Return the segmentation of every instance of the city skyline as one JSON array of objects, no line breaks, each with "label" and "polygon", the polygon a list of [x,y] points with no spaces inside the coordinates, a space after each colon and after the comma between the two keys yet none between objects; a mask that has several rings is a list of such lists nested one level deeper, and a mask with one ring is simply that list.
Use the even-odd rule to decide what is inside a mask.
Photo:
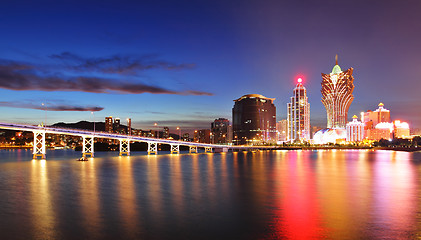
[{"label": "city skyline", "polygon": [[[335,54],[339,55],[341,66],[354,68],[355,98],[349,109],[349,116],[375,108],[379,102],[384,102],[393,112],[393,118],[408,121],[413,128],[421,127],[421,115],[413,110],[421,99],[417,92],[419,74],[421,29],[418,23],[421,19],[416,10],[420,3],[416,1],[394,2],[388,1],[376,6],[358,0],[351,5],[339,2],[333,5],[328,1],[316,3],[304,1],[292,3],[250,2],[239,5],[218,1],[206,4],[181,1],[176,4],[171,2],[161,3],[114,5],[110,3],[82,3],[62,5],[30,3],[5,3],[1,10],[0,27],[3,33],[0,42],[0,87],[2,114],[0,121],[37,124],[44,121],[46,107],[47,123],[87,121],[103,121],[108,116],[131,118],[133,128],[152,129],[155,122],[174,131],[177,125],[186,130],[208,128],[214,119],[225,118],[232,120],[231,111],[234,99],[245,94],[259,94],[276,98],[277,120],[286,119],[287,113],[285,107],[298,76],[302,78],[307,88],[309,100],[312,107],[311,126],[326,126],[326,117],[320,94],[321,73],[331,70]],[[345,14],[333,11],[346,5],[348,10]],[[90,111],[97,111],[93,117]]]}]

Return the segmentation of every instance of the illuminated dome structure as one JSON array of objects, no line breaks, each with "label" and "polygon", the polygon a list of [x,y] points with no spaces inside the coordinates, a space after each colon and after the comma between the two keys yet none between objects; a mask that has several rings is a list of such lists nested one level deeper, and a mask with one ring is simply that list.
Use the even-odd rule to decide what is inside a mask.
[{"label": "illuminated dome structure", "polygon": [[338,128],[332,129],[334,128],[326,128],[328,129],[324,129],[320,130],[314,134],[313,138],[313,142],[316,144],[321,144],[336,143],[338,139],[346,139],[346,129]]}]

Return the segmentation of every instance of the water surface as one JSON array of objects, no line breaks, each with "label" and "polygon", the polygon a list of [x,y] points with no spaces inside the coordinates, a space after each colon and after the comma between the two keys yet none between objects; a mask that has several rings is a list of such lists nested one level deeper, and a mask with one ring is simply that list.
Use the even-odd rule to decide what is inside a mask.
[{"label": "water surface", "polygon": [[336,151],[275,151],[220,153],[208,153],[171,155],[164,153],[149,156],[142,153],[134,153],[129,157],[119,157],[117,152],[96,153],[96,158],[87,162],[75,161],[81,154],[70,150],[47,151],[47,160],[31,160],[31,150],[0,150],[0,232],[3,239],[277,239],[281,238],[302,239],[412,239],[421,237],[421,153],[358,150]]}]

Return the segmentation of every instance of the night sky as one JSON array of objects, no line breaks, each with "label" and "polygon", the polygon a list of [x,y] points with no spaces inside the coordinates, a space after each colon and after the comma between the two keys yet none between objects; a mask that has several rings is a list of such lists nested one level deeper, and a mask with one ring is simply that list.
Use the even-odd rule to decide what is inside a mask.
[{"label": "night sky", "polygon": [[0,122],[38,124],[45,119],[44,102],[47,109],[47,124],[85,120],[103,121],[106,116],[120,117],[122,121],[130,116],[135,128],[152,129],[155,121],[161,126],[168,126],[176,133],[175,127],[180,126],[183,131],[210,127],[210,123],[217,117],[232,119],[233,100],[246,94],[255,93],[276,99],[277,121],[287,117],[286,107],[298,76],[303,78],[311,106],[311,124],[326,127],[326,111],[321,102],[321,73],[330,73],[335,63],[335,54],[339,55],[339,64],[342,70],[354,67],[354,99],[349,111],[349,118],[369,109],[375,110],[380,101],[390,110],[392,118],[410,122],[411,128],[421,128],[420,96],[421,66],[421,1],[243,1],[212,1],[2,1],[0,12]]}]

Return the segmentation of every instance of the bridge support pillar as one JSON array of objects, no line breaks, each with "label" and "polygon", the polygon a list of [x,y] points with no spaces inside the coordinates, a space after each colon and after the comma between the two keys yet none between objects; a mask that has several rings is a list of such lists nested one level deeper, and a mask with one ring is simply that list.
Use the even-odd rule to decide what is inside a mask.
[{"label": "bridge support pillar", "polygon": [[171,154],[175,153],[178,154],[179,154],[180,150],[179,152],[179,145],[177,144],[171,144]]},{"label": "bridge support pillar", "polygon": [[189,153],[197,153],[197,147],[195,146],[189,146]]},{"label": "bridge support pillar", "polygon": [[82,157],[94,157],[94,137],[92,136],[83,136],[83,146]]},{"label": "bridge support pillar", "polygon": [[125,139],[121,139],[119,140],[120,142],[120,151],[119,155],[122,156],[124,155],[129,156],[130,154],[130,140]]},{"label": "bridge support pillar", "polygon": [[33,159],[38,159],[38,157],[41,157],[41,159],[45,159],[46,157],[45,135],[45,131],[33,131],[34,135],[33,152]]},{"label": "bridge support pillar", "polygon": [[207,152],[212,153],[212,147],[205,147],[205,153],[209,153]]},{"label": "bridge support pillar", "polygon": [[148,154],[156,154],[158,153],[157,149],[158,143],[154,142],[148,142]]}]

